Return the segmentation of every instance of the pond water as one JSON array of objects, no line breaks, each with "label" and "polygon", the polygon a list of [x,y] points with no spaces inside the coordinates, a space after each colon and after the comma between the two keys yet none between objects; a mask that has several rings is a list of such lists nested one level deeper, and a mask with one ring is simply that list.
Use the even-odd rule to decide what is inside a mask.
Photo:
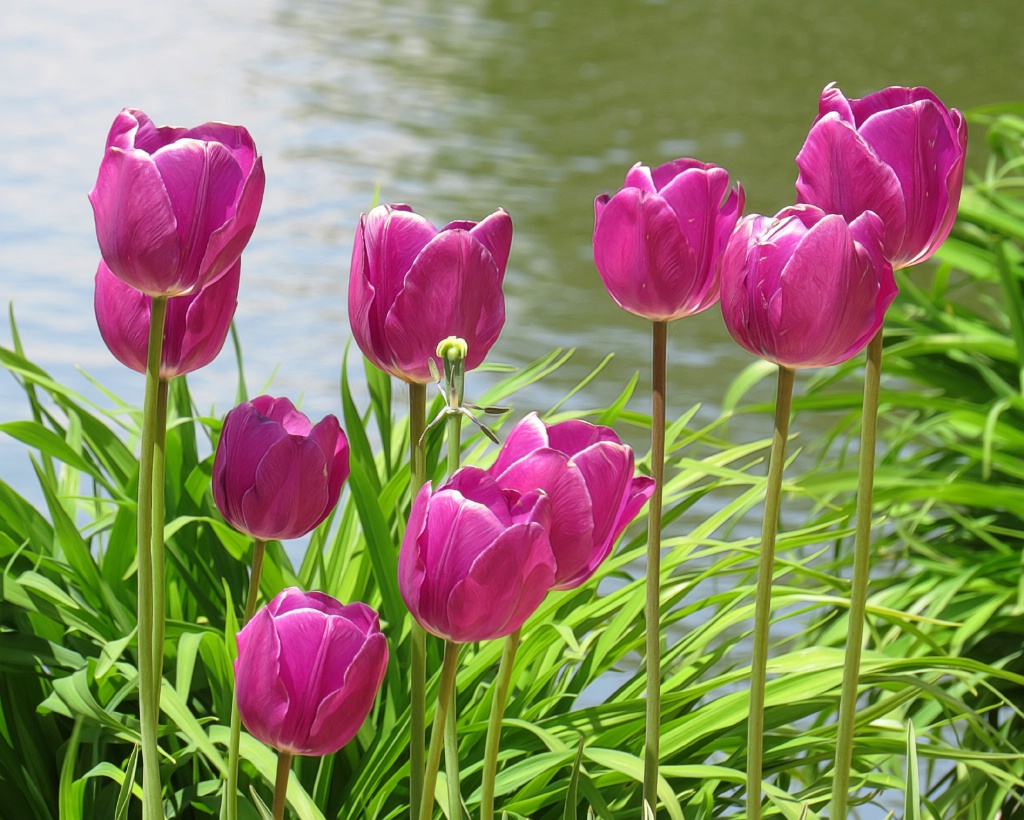
[{"label": "pond water", "polygon": [[[339,413],[338,373],[348,340],[346,288],[354,228],[379,187],[381,202],[406,202],[439,225],[456,218],[479,219],[500,206],[512,213],[516,231],[506,283],[508,321],[490,359],[521,365],[560,345],[578,348],[562,371],[515,399],[517,415],[550,406],[612,351],[615,362],[574,401],[577,407],[607,404],[636,370],[642,372],[637,408],[645,408],[649,324],[618,309],[605,293],[591,259],[594,196],[617,189],[630,165],[691,156],[726,167],[745,187],[749,212],[772,213],[792,201],[796,154],[815,114],[820,90],[834,80],[852,98],[889,85],[926,85],[959,109],[1024,98],[1021,0],[779,3],[732,0],[705,3],[572,0],[391,0],[235,0],[129,4],[107,0],[14,0],[4,7],[0,48],[0,272],[29,356],[70,385],[109,406],[80,370],[130,401],[141,401],[142,379],[113,360],[98,335],[91,306],[97,249],[88,201],[110,122],[122,106],[142,108],[159,124],[193,125],[213,118],[247,125],[264,156],[268,184],[261,219],[245,256],[237,319],[250,391],[292,396],[312,414]],[[701,401],[712,415],[733,375],[752,359],[731,341],[715,308],[670,327],[670,415]],[[190,379],[202,407],[226,413],[234,398],[234,361],[227,355]],[[4,477],[31,496],[32,472],[22,449],[3,439]],[[24,397],[9,381],[0,392],[0,418],[25,417]],[[759,420],[735,435],[767,435],[770,419]]]}]

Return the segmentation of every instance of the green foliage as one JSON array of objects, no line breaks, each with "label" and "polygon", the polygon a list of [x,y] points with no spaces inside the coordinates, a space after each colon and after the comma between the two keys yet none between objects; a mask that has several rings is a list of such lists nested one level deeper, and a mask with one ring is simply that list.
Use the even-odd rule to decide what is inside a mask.
[{"label": "green foliage", "polygon": [[[878,531],[855,758],[857,802],[877,804],[912,818],[1013,816],[1024,790],[1024,661],[1021,650],[1024,598],[1024,110],[977,114],[973,127],[986,126],[993,159],[964,192],[958,225],[932,272],[905,272],[887,330],[876,507]],[[26,358],[12,320],[14,346],[0,350],[0,362],[25,392],[28,418],[0,426],[29,450],[39,487],[31,501],[0,480],[0,804],[6,817],[133,817],[138,812],[135,638],[135,524],[137,409],[113,397],[104,409],[57,382]],[[663,694],[661,816],[697,820],[742,816],[750,629],[756,548],[749,517],[759,512],[768,441],[730,442],[724,418],[699,428],[694,407],[679,414],[667,432],[664,557],[662,564]],[[636,524],[594,580],[576,590],[551,594],[524,629],[507,709],[496,789],[499,810],[513,818],[641,817],[643,719],[643,527]],[[397,589],[397,554],[409,505],[408,424],[388,377],[366,367],[367,406],[358,406],[343,365],[339,400],[351,448],[351,475],[338,510],[313,534],[297,567],[278,543],[269,544],[261,585],[263,601],[292,583],[378,608],[393,651],[382,694],[357,738],[334,756],[297,760],[288,802],[299,818],[392,818],[407,815],[409,618]],[[843,654],[859,393],[855,362],[799,385],[794,433],[814,414],[827,410],[838,423],[810,452],[796,455],[786,477],[788,524],[779,539],[766,718],[766,817],[811,818],[828,802]],[[167,445],[167,625],[161,733],[165,812],[182,818],[218,816],[230,712],[235,630],[246,587],[250,544],[223,523],[209,493],[212,454],[221,421],[196,412],[183,379],[172,387]],[[456,684],[463,796],[471,815],[479,802],[484,736],[501,642],[465,647]],[[257,820],[270,794],[275,765],[271,751],[242,733],[242,817]],[[560,401],[546,414],[549,421],[573,417],[644,431],[651,419],[632,409],[635,377],[609,407],[569,413]],[[571,353],[555,351],[475,398],[482,405],[498,405],[559,367]],[[464,441],[463,462],[487,464],[495,449],[478,433]],[[427,436],[427,473],[441,476],[442,429]],[[726,403],[733,408],[765,372],[755,366],[739,378]],[[441,647],[430,644],[428,698],[436,691]]]}]

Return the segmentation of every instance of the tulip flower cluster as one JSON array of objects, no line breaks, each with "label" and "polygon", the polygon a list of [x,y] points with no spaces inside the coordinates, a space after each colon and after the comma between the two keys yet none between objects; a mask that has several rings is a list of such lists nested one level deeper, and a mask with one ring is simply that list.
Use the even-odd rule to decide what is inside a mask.
[{"label": "tulip flower cluster", "polygon": [[571,589],[588,580],[611,551],[612,545],[654,491],[651,478],[634,475],[633,450],[622,444],[611,429],[573,420],[549,426],[532,413],[513,427],[492,468],[463,467],[435,491],[427,483],[416,496],[399,556],[399,588],[412,614],[429,633],[457,642],[475,642],[506,636],[519,629],[551,589]]}]

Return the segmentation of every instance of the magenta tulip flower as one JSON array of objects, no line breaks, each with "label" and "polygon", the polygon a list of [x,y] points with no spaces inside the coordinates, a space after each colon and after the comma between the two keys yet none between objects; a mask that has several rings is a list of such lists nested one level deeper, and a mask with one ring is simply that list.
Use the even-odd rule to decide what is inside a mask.
[{"label": "magenta tulip flower", "polygon": [[134,288],[154,297],[186,295],[225,274],[236,262],[252,234],[261,206],[265,182],[263,164],[246,129],[222,123],[207,123],[194,128],[156,127],[142,111],[123,109],[111,127],[96,183],[90,194],[102,258],[114,274]]},{"label": "magenta tulip flower", "polygon": [[385,674],[388,660],[387,642],[380,629],[377,612],[361,602],[344,605],[322,592],[305,592],[293,587],[278,593],[238,634],[238,656],[234,663],[238,707],[242,721],[250,733],[265,744],[286,753],[320,757],[337,751],[353,738],[369,714]]},{"label": "magenta tulip flower", "polygon": [[740,185],[729,191],[729,175],[724,169],[690,159],[679,159],[652,169],[637,163],[627,174],[624,185],[614,196],[602,195],[595,198],[594,260],[608,293],[625,310],[653,321],[669,321],[701,312],[719,299],[719,258],[742,210],[745,198]]},{"label": "magenta tulip flower", "polygon": [[634,476],[634,454],[609,427],[596,426],[581,420],[572,420],[548,426],[534,412],[519,422],[509,434],[489,472],[501,487],[524,493],[540,489],[551,499],[551,517],[549,537],[556,564],[554,589],[573,589],[589,579],[609,554],[616,539],[633,519],[654,491],[654,480],[645,476]]},{"label": "magenta tulip flower", "polygon": [[238,405],[225,418],[214,460],[212,484],[215,503],[226,520],[238,530],[260,540],[296,538],[310,532],[326,518],[337,503],[342,485],[349,473],[349,451],[347,439],[335,416],[329,415],[315,425],[286,398],[274,398],[264,395]]},{"label": "magenta tulip flower", "polygon": [[[160,377],[166,379],[192,372],[212,362],[224,345],[237,304],[240,274],[240,260],[234,263],[222,277],[202,288],[184,296],[169,298],[167,305]],[[146,372],[152,298],[126,284],[111,272],[101,259],[96,273],[94,305],[101,336],[113,355],[123,364],[141,374]]]},{"label": "magenta tulip flower", "polygon": [[852,220],[867,209],[875,212],[884,222],[886,256],[897,270],[929,259],[948,235],[955,220],[962,185],[967,143],[967,123],[959,110],[949,109],[927,88],[890,87],[860,99],[848,100],[837,87],[827,86],[820,97],[819,114],[796,160],[800,171],[796,187],[799,200]]},{"label": "magenta tulip flower", "polygon": [[548,536],[551,513],[550,499],[538,489],[525,493],[504,489],[484,470],[466,466],[454,473],[446,483],[433,492],[428,481],[416,496],[399,555],[399,589],[409,609],[418,622],[431,634],[460,643],[504,637],[518,629],[540,604],[555,580],[555,562]]},{"label": "magenta tulip flower", "polygon": [[361,216],[355,238],[349,284],[349,315],[351,328],[360,350],[376,367],[407,382],[424,384],[432,380],[428,364],[439,342],[450,336],[462,337],[469,345],[464,369],[479,367],[502,329],[505,316],[502,284],[511,247],[512,223],[508,214],[500,209],[480,222],[455,221],[439,230],[405,205],[384,205]]},{"label": "magenta tulip flower", "polygon": [[882,325],[884,314],[898,292],[891,266],[882,252],[883,225],[878,216],[869,210],[848,224],[844,218],[805,204],[784,209],[774,217],[752,215],[741,220],[724,253],[722,271],[722,308],[726,326],[736,342],[755,355],[791,369],[827,366],[845,361],[863,349]]}]

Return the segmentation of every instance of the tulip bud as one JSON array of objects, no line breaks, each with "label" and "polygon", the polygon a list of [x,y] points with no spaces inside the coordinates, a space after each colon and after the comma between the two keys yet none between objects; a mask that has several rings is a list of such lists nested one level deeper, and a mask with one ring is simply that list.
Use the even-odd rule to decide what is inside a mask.
[{"label": "tulip bud", "polygon": [[211,122],[191,129],[155,126],[143,112],[124,108],[114,121],[107,139],[106,149],[93,190],[89,193],[102,257],[112,272],[130,286],[151,296],[174,296],[187,294],[224,275],[237,260],[252,234],[260,209],[265,185],[262,158],[257,156],[254,143],[245,128]]},{"label": "tulip bud", "polygon": [[728,243],[722,263],[722,308],[726,326],[737,343],[755,355],[792,369],[828,366],[845,361],[863,349],[883,324],[884,313],[897,294],[892,268],[882,252],[882,221],[870,210],[848,224],[842,216],[827,213],[810,205],[786,208],[774,217],[751,215],[742,220]]},{"label": "tulip bud", "polygon": [[[234,263],[222,277],[187,295],[168,298],[164,332],[160,378],[167,379],[198,370],[213,361],[225,343],[236,307],[240,275],[240,260]],[[152,298],[126,284],[109,270],[105,262],[100,261],[95,278],[95,313],[102,338],[114,356],[123,364],[141,374],[146,372]]]},{"label": "tulip bud", "polygon": [[532,412],[513,427],[489,472],[500,487],[523,492],[540,489],[551,499],[551,519],[549,537],[556,564],[554,589],[573,589],[589,579],[610,553],[614,542],[654,492],[654,480],[645,476],[634,477],[634,457],[632,449],[622,444],[612,429],[578,420],[572,420],[549,426]]},{"label": "tulip bud", "polygon": [[511,246],[512,224],[509,215],[500,209],[478,223],[458,221],[439,229],[404,205],[379,206],[361,217],[356,233],[349,284],[349,318],[353,334],[362,352],[376,367],[405,381],[424,384],[431,380],[428,363],[440,339],[454,334],[468,343],[466,371],[479,367],[500,333],[505,317],[502,283]]},{"label": "tulip bud", "polygon": [[602,195],[595,199],[594,262],[611,297],[625,310],[653,321],[668,321],[699,313],[714,304],[719,298],[719,258],[742,210],[745,196],[739,184],[730,192],[728,171],[691,159],[679,159],[652,169],[637,163],[627,174],[624,186],[614,196]]},{"label": "tulip bud", "polygon": [[504,491],[483,469],[463,467],[435,492],[427,482],[416,496],[399,555],[399,589],[412,615],[429,633],[457,642],[474,642],[507,636],[519,628],[540,604],[554,581],[555,563],[547,533],[551,513],[549,497],[538,491],[523,493]]},{"label": "tulip bud", "polygon": [[296,538],[310,532],[326,518],[337,503],[343,483],[349,473],[349,454],[347,440],[335,416],[329,414],[315,426],[285,398],[260,396],[231,410],[225,418],[213,465],[213,495],[218,508],[226,520],[238,530],[260,540]]},{"label": "tulip bud", "polygon": [[871,209],[884,223],[884,245],[887,258],[897,270],[929,259],[948,235],[955,220],[962,187],[967,141],[967,125],[960,111],[948,108],[927,88],[890,87],[860,99],[849,100],[830,84],[821,95],[819,114],[796,160],[801,173],[796,184],[798,200],[844,216],[848,221]]},{"label": "tulip bud", "polygon": [[250,734],[275,749],[292,754],[320,756],[335,752],[354,737],[372,708],[387,668],[388,648],[375,611],[363,603],[344,605],[326,594],[286,588],[258,612],[238,634],[238,656],[235,662],[236,694],[240,716]]}]

